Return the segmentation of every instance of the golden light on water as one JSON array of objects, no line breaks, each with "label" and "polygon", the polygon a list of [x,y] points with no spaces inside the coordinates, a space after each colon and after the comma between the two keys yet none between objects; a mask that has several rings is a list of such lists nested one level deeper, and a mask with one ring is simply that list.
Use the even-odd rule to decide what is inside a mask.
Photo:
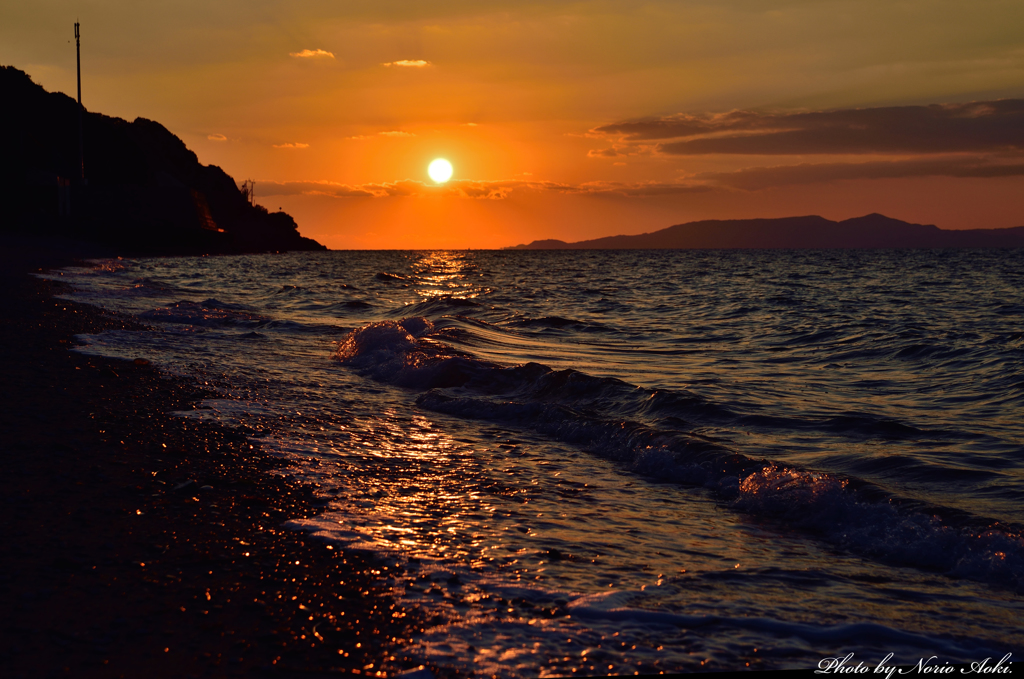
[{"label": "golden light on water", "polygon": [[432,180],[439,184],[447,182],[451,177],[453,173],[453,168],[450,162],[443,158],[439,158],[432,161],[428,168],[428,173]]}]

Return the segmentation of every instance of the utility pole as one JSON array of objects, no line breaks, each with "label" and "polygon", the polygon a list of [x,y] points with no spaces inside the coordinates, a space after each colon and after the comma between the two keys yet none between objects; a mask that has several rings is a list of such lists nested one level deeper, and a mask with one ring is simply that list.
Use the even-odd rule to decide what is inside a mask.
[{"label": "utility pole", "polygon": [[77,21],[74,25],[75,30],[76,48],[77,74],[78,100],[78,130],[79,152],[79,162],[80,180],[83,185],[85,184],[84,166],[83,135],[83,113],[81,89],[80,39],[80,25]]}]

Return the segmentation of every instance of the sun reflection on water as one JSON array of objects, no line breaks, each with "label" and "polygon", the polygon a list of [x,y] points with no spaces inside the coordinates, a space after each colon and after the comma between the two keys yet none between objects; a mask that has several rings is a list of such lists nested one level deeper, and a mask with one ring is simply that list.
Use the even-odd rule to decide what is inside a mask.
[{"label": "sun reflection on water", "polygon": [[483,292],[473,279],[472,275],[478,271],[471,253],[447,251],[433,251],[422,255],[411,267],[416,283],[415,292],[423,298],[448,297],[458,299],[473,299]]}]

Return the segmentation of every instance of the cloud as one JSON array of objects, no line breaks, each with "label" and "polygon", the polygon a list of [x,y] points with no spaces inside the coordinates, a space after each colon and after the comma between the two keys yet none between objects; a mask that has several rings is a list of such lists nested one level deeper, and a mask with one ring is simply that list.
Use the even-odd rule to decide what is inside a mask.
[{"label": "cloud", "polygon": [[636,182],[632,183],[603,181],[585,183],[572,188],[564,187],[559,190],[564,193],[578,193],[596,195],[616,195],[628,197],[644,197],[704,193],[715,190],[716,187],[695,181],[687,181],[678,182]]},{"label": "cloud", "polygon": [[586,155],[590,158],[614,158],[622,156],[629,156],[644,155],[654,153],[657,149],[657,144],[616,144],[609,148],[601,149],[590,149]]},{"label": "cloud", "polygon": [[432,65],[431,62],[423,60],[400,60],[381,64],[384,66],[389,67],[395,66],[400,67],[422,68]]},{"label": "cloud", "polygon": [[209,134],[207,137],[208,140],[215,141],[226,141],[227,137],[222,134],[217,133],[213,134]]},{"label": "cloud", "polygon": [[302,195],[336,198],[380,198],[446,196],[466,199],[505,200],[515,192],[552,193],[583,196],[633,198],[758,191],[778,187],[852,180],[889,179],[936,176],[967,178],[1024,177],[1024,156],[995,155],[982,158],[960,155],[946,155],[855,163],[842,162],[747,168],[730,172],[710,172],[694,174],[675,181],[620,182],[602,181],[567,183],[533,179],[529,173],[520,173],[517,179],[490,181],[454,180],[442,185],[411,179],[389,182],[346,184],[322,180],[281,182],[259,181],[261,196]]},{"label": "cloud", "polygon": [[997,101],[790,113],[768,113],[737,111],[707,116],[681,115],[615,123],[596,128],[592,133],[617,136],[625,143],[659,140],[658,152],[671,155],[731,154],[762,155],[855,154],[925,154],[1024,150],[1024,99],[1006,99]]},{"label": "cloud", "polygon": [[[616,189],[626,195],[652,195],[659,192],[681,192],[701,190],[736,191],[757,191],[786,186],[821,184],[843,181],[896,179],[915,177],[988,178],[1024,176],[1024,99],[1009,99],[996,101],[788,113],[741,111],[701,116],[686,114],[613,123],[589,131],[611,143],[608,148],[590,150],[588,157],[613,159],[643,153],[684,157],[696,155],[836,156],[817,163],[785,164],[692,174],[677,182],[660,185],[629,185]],[[854,159],[871,154],[875,157],[856,163]],[[603,190],[616,191],[610,184]]]},{"label": "cloud", "polygon": [[514,187],[508,184],[500,183],[462,181],[464,182],[457,182],[452,188],[455,192],[465,198],[477,199],[500,200],[508,198]]},{"label": "cloud", "polygon": [[263,196],[286,195],[311,195],[338,198],[379,198],[402,197],[450,196],[472,199],[502,200],[507,198],[515,191],[546,192],[582,195],[602,195],[632,197],[701,193],[716,189],[698,181],[674,183],[645,182],[635,183],[609,182],[591,182],[580,184],[570,184],[546,181],[514,180],[485,181],[457,180],[441,185],[408,179],[394,182],[372,183],[353,185],[327,181],[258,182]]},{"label": "cloud", "polygon": [[309,144],[303,143],[285,143],[278,145],[273,145],[272,144],[273,148],[284,149],[304,149],[309,147]]},{"label": "cloud", "polygon": [[982,178],[1024,176],[1024,163],[982,160],[972,157],[928,157],[897,161],[879,161],[860,163],[821,163],[774,167],[759,167],[724,173],[707,173],[693,176],[692,180],[709,182],[718,186],[751,191],[783,186],[863,179],[885,179],[915,177],[940,176],[963,178]]},{"label": "cloud", "polygon": [[345,138],[349,140],[365,140],[374,138],[375,136],[394,137],[416,137],[415,133],[397,130],[393,130],[391,131],[384,131],[378,132],[374,135],[358,135],[347,137]]},{"label": "cloud", "polygon": [[325,181],[260,182],[262,189],[260,194],[265,196],[280,195],[317,195],[337,198],[368,197],[376,198],[441,195],[453,195],[468,198],[480,198],[499,199],[507,197],[511,191],[515,182],[504,183],[499,182],[454,181],[441,185],[413,180],[402,180],[394,182],[370,183],[354,185]]},{"label": "cloud", "polygon": [[311,50],[309,49],[304,49],[298,52],[289,53],[290,57],[301,58],[312,58],[316,59],[323,58],[335,59],[335,55],[331,52],[320,49]]},{"label": "cloud", "polygon": [[373,197],[373,193],[363,188],[327,181],[290,181],[286,182],[266,181],[257,181],[261,189],[261,196],[315,195],[327,195],[335,197]]}]

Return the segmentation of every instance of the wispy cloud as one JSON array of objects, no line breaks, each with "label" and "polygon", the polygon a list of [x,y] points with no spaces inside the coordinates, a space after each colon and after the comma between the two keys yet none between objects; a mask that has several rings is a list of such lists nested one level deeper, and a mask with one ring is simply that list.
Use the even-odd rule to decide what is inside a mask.
[{"label": "wispy cloud", "polygon": [[302,51],[289,53],[290,57],[301,58],[314,58],[312,59],[327,58],[334,59],[335,55],[331,52],[320,49],[311,50],[309,49],[300,50]]},{"label": "wispy cloud", "polygon": [[574,187],[562,187],[559,192],[598,195],[616,195],[628,197],[644,197],[706,193],[717,189],[717,187],[703,183],[691,181],[673,182],[616,182],[602,181],[585,183]]},{"label": "wispy cloud", "polygon": [[397,60],[399,61],[387,62],[381,64],[386,67],[390,67],[394,66],[398,67],[419,68],[423,68],[432,65],[431,62],[424,60]]},{"label": "wispy cloud", "polygon": [[262,195],[316,195],[337,198],[384,198],[388,197],[454,195],[469,198],[487,198],[498,199],[507,197],[511,187],[499,182],[454,181],[441,186],[413,180],[402,180],[394,182],[370,183],[352,185],[326,181],[261,182]]},{"label": "wispy cloud", "polygon": [[674,181],[623,182],[603,181],[568,183],[531,179],[528,173],[521,173],[518,179],[490,181],[455,180],[442,185],[409,179],[392,182],[349,184],[325,181],[260,182],[262,195],[305,195],[338,198],[381,198],[447,196],[469,199],[504,200],[516,192],[543,193],[630,198],[756,191],[786,186],[842,181],[937,176],[972,178],[1024,176],[1024,163],[1001,156],[986,160],[950,155],[939,157],[858,163],[818,163],[771,167],[754,167],[731,172],[700,173]]},{"label": "wispy cloud", "polygon": [[280,145],[274,144],[272,148],[285,149],[304,149],[309,147],[309,144],[303,143],[285,143]]},{"label": "wispy cloud", "polygon": [[207,139],[213,141],[226,141],[227,137],[222,134],[216,133],[207,135]]},{"label": "wispy cloud", "polygon": [[591,182],[579,184],[572,184],[538,180],[509,180],[489,181],[455,180],[439,186],[431,183],[413,180],[403,180],[395,182],[373,183],[353,185],[327,181],[259,182],[262,187],[261,195],[308,195],[341,198],[361,197],[365,198],[420,197],[444,195],[472,199],[502,200],[508,198],[514,191],[533,192],[549,192],[582,195],[612,195],[632,197],[701,193],[717,189],[705,183],[691,181],[675,183],[643,182],[637,183],[605,182]]},{"label": "wispy cloud", "polygon": [[592,149],[588,151],[587,156],[591,158],[613,158],[626,156],[647,155],[654,153],[658,150],[658,145],[652,144],[628,143],[630,144],[616,144],[609,148],[601,149]]},{"label": "wispy cloud", "polygon": [[397,130],[393,130],[391,131],[382,131],[372,135],[358,135],[347,137],[345,138],[349,140],[364,140],[371,139],[378,136],[391,137],[416,137],[415,133]]},{"label": "wispy cloud", "polygon": [[1024,149],[1024,100],[1007,99],[997,101],[789,113],[769,113],[738,111],[706,116],[680,115],[614,123],[596,128],[593,133],[619,137],[620,142],[632,143],[659,140],[658,152],[671,155],[736,154],[757,155],[858,154],[928,154],[958,152],[986,152]]},{"label": "wispy cloud", "polygon": [[859,163],[817,163],[786,166],[748,168],[732,172],[699,174],[691,178],[696,181],[708,182],[714,185],[749,191],[785,186],[824,183],[847,180],[945,176],[963,178],[986,178],[1016,176],[1024,176],[1024,162],[1009,162],[1000,158],[990,160],[970,157],[943,156],[887,161],[878,161]]}]

